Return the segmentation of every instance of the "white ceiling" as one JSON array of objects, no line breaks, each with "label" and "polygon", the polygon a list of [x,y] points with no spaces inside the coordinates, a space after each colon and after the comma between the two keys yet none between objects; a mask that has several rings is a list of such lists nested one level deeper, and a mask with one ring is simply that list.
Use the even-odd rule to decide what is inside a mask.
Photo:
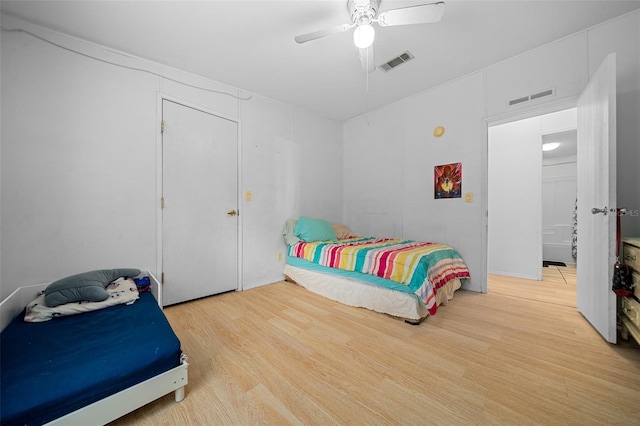
[{"label": "white ceiling", "polygon": [[557,149],[550,151],[543,151],[543,159],[570,157],[577,155],[577,130],[575,129],[570,130],[546,135],[542,135],[542,144],[551,143],[555,142],[560,144]]},{"label": "white ceiling", "polygon": [[[377,28],[374,49],[376,65],[409,50],[416,58],[388,73],[377,70],[367,76],[361,73],[357,47],[353,44],[351,31],[302,44],[295,43],[294,36],[349,22],[346,1],[318,0],[277,1],[271,0],[197,1],[63,1],[1,0],[2,12],[24,20],[239,88],[307,109],[323,116],[341,121],[473,72],[491,64],[639,8],[640,1],[578,1],[574,0],[532,1],[470,1],[446,0],[445,14],[441,23]],[[431,0],[382,0],[379,11],[431,2]]]}]

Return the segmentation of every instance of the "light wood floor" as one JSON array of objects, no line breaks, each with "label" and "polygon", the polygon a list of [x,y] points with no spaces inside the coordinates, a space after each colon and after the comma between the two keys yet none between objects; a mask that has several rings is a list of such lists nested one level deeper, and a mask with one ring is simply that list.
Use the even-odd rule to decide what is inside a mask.
[{"label": "light wood floor", "polygon": [[565,267],[551,266],[542,268],[543,272],[543,281],[530,280],[498,275],[489,274],[488,292],[502,295],[529,299],[531,300],[558,304],[572,307],[576,306],[576,265],[568,265]]},{"label": "light wood floor", "polygon": [[165,311],[190,359],[189,380],[185,401],[175,404],[172,394],[154,402],[113,423],[119,425],[252,425],[256,424],[457,425],[598,425],[640,425],[640,348],[629,341],[616,346],[606,343],[573,306],[561,302],[562,292],[550,300],[539,300],[501,293],[500,284],[491,285],[488,295],[458,290],[453,300],[417,327],[390,317],[332,302],[291,283],[281,282],[246,291],[221,295],[167,308]]}]

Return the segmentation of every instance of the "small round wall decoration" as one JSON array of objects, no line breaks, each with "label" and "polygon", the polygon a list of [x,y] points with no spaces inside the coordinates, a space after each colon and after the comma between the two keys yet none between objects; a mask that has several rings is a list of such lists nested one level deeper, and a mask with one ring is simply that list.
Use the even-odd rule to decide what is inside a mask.
[{"label": "small round wall decoration", "polygon": [[433,131],[433,135],[436,137],[441,137],[445,132],[445,128],[442,126],[437,126]]}]

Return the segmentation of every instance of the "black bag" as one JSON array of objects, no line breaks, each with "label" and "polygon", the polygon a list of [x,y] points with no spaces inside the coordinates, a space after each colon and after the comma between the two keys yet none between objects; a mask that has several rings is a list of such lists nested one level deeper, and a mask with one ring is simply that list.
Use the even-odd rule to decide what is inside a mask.
[{"label": "black bag", "polygon": [[620,264],[617,260],[614,265],[613,278],[613,283],[612,288],[616,295],[621,297],[630,296],[633,294],[633,290],[631,272],[629,265]]},{"label": "black bag", "polygon": [[612,284],[612,289],[617,296],[622,297],[631,296],[633,293],[633,287],[630,267],[627,265],[619,263],[618,259],[619,257],[619,250],[621,233],[620,218],[621,211],[617,208],[616,212],[617,216],[616,231],[616,261],[614,265]]}]

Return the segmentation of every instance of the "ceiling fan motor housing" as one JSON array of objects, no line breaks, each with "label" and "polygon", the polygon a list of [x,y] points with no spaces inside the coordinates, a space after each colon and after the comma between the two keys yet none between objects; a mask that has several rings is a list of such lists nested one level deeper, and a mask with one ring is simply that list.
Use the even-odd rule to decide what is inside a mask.
[{"label": "ceiling fan motor housing", "polygon": [[376,17],[378,12],[379,0],[349,0],[347,5],[352,22],[357,25],[364,24],[371,24]]}]

